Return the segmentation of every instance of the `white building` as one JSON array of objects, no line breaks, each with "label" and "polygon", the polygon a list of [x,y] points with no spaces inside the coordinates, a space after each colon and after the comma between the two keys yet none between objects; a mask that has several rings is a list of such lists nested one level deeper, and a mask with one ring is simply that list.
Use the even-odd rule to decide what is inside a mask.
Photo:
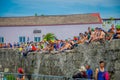
[{"label": "white building", "polygon": [[81,14],[67,15],[51,16],[40,16],[24,17],[1,17],[0,20],[0,43],[4,42],[5,43],[12,42],[10,43],[17,42],[26,42],[29,38],[29,41],[40,41],[43,35],[47,33],[54,33],[57,37],[59,39],[64,39],[73,38],[73,36],[78,36],[80,32],[84,32],[87,31],[88,27],[92,27],[93,28],[98,27],[102,27],[102,20],[99,14],[100,13],[95,13],[91,14]]}]

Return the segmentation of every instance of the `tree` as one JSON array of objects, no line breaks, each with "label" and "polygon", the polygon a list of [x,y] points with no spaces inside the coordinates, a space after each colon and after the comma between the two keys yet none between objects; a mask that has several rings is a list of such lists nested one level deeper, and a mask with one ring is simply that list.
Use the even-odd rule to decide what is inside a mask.
[{"label": "tree", "polygon": [[111,24],[114,19],[113,17],[108,18],[111,19],[106,23]]},{"label": "tree", "polygon": [[47,33],[43,38],[43,40],[48,41],[54,41],[56,38],[54,34],[52,33]]},{"label": "tree", "polygon": [[46,16],[43,14],[41,14],[41,16]]},{"label": "tree", "polygon": [[110,17],[110,20],[113,21],[115,19],[112,17]]},{"label": "tree", "polygon": [[36,16],[38,16],[36,12],[35,15]]}]

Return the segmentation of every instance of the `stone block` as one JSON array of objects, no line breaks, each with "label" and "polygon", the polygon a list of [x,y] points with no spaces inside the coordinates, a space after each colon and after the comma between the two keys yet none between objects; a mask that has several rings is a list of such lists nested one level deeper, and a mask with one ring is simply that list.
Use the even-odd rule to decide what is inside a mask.
[{"label": "stone block", "polygon": [[4,72],[9,72],[9,68],[4,68]]}]

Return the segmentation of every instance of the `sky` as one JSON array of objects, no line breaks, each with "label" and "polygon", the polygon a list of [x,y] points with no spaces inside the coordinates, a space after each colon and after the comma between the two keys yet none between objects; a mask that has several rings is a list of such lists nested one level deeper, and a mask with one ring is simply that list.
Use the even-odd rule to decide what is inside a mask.
[{"label": "sky", "polygon": [[100,13],[101,17],[104,18],[108,18],[112,17],[116,18],[120,18],[120,0],[0,0],[0,17],[11,17],[28,16],[35,16],[35,14],[40,15],[62,15],[79,14],[96,13]]}]

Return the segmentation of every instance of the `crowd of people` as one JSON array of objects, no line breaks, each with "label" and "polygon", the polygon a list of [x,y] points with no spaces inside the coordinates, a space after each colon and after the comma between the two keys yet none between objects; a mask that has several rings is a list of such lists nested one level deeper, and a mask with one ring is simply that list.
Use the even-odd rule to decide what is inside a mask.
[{"label": "crowd of people", "polygon": [[76,47],[80,44],[88,43],[88,44],[92,42],[96,42],[105,43],[103,42],[108,41],[114,39],[120,39],[120,29],[115,28],[117,29],[115,29],[114,25],[111,25],[111,28],[107,31],[106,31],[101,28],[96,27],[95,29],[88,27],[88,30],[84,33],[79,33],[79,36],[75,36],[73,39],[65,40],[59,40],[57,39],[53,41],[49,41],[43,40],[39,42],[34,42],[18,43],[10,44],[12,43],[5,44],[7,43],[2,44],[1,42],[0,47],[1,48],[18,48],[20,53],[24,54],[22,55],[26,55],[30,52],[36,51],[38,52],[42,51],[41,52],[47,51],[51,52],[52,51],[63,51],[72,49]]},{"label": "crowd of people", "polygon": [[[105,62],[104,61],[101,61],[99,62],[99,68],[96,68],[96,70],[95,70],[95,74],[94,74],[94,71],[91,69],[90,65],[86,65],[86,67],[83,66],[81,66],[81,68],[79,69],[78,70],[80,71],[74,74],[72,77],[75,80],[79,80],[80,78],[88,79],[88,80],[110,80],[110,76],[107,70],[105,69]],[[94,76],[93,76],[94,75]]]},{"label": "crowd of people", "polygon": [[[27,56],[29,52],[39,52],[50,51],[48,52],[54,51],[58,51],[62,52],[66,50],[70,50],[76,47],[80,44],[84,44],[85,43],[90,44],[88,43],[95,42],[104,43],[106,41],[111,41],[113,39],[120,39],[120,28],[115,28],[114,25],[111,25],[111,28],[107,31],[106,31],[101,28],[96,27],[95,29],[88,27],[88,30],[87,31],[83,33],[79,33],[79,36],[76,36],[72,39],[65,40],[61,40],[55,39],[54,41],[50,40],[50,41],[43,40],[39,42],[34,42],[30,41],[32,42],[20,43],[13,43],[15,44],[7,43],[9,44],[3,43],[5,44],[1,43],[0,44],[0,48],[10,48],[17,49],[19,50],[19,54],[24,55],[22,56]],[[93,72],[91,68],[90,69],[90,65],[86,65],[86,68],[82,67],[80,68],[82,69],[79,69],[80,72],[74,75],[73,76],[74,79],[79,78],[84,78],[93,79]],[[96,69],[95,76],[95,80],[108,80],[110,79],[107,79],[108,76],[108,72],[105,70],[104,65],[104,61],[101,61],[100,64],[100,68]],[[18,75],[18,79],[16,80],[19,80],[20,77],[24,78],[25,76]],[[20,70],[18,70],[20,74],[23,74],[23,72],[21,68]],[[105,77],[106,79],[104,79]],[[107,74],[107,77],[106,76]]]}]

